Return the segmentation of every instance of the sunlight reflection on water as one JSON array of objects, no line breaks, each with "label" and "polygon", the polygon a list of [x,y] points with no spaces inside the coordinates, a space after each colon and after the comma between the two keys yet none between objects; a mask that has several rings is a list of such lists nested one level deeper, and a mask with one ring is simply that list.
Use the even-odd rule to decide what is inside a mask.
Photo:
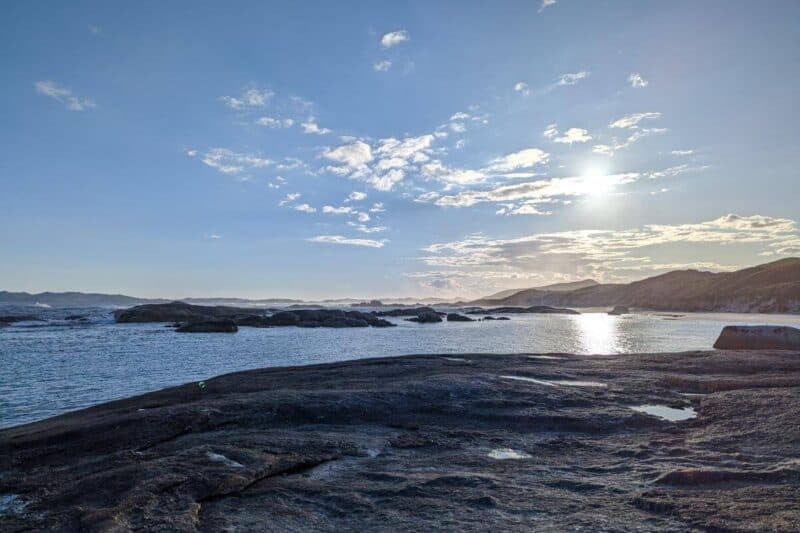
[{"label": "sunlight reflection on water", "polygon": [[606,313],[593,313],[589,314],[574,315],[573,318],[576,324],[579,338],[585,352],[595,354],[607,354],[618,353],[622,351],[619,336],[619,317],[610,315]]}]

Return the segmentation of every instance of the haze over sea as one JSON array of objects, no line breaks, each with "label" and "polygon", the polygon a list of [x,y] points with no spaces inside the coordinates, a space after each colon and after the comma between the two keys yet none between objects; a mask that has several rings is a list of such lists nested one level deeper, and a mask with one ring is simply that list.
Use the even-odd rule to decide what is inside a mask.
[{"label": "haze over sea", "polygon": [[[254,368],[314,364],[353,359],[420,353],[540,353],[553,352],[599,354],[697,350],[710,348],[724,324],[786,324],[800,327],[799,315],[652,313],[611,316],[600,310],[586,310],[580,315],[511,315],[509,321],[471,322],[445,322],[437,324],[416,324],[392,317],[398,328],[241,328],[237,334],[180,334],[162,324],[115,324],[108,309],[26,309],[48,320],[22,322],[0,329],[0,357],[5,369],[0,375],[0,428],[26,423],[95,404],[231,372]],[[77,312],[90,320],[82,324],[63,319]]]}]

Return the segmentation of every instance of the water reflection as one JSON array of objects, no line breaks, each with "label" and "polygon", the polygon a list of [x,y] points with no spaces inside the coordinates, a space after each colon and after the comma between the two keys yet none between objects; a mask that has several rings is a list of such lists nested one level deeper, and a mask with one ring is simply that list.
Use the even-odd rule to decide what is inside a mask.
[{"label": "water reflection", "polygon": [[622,351],[619,327],[620,323],[620,317],[609,315],[605,313],[586,313],[572,317],[576,324],[578,331],[579,339],[585,352],[592,354],[607,354],[618,353]]}]

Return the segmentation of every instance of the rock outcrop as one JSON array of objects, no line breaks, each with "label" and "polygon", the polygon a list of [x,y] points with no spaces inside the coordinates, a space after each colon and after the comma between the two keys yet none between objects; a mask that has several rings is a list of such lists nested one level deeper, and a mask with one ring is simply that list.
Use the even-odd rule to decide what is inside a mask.
[{"label": "rock outcrop", "polygon": [[786,326],[725,326],[714,344],[714,348],[718,349],[737,350],[793,350],[800,351],[800,329]]},{"label": "rock outcrop", "polygon": [[377,316],[400,317],[411,316],[418,316],[424,313],[428,313],[441,314],[431,307],[424,306],[422,307],[404,307],[381,311],[376,311],[372,312]]},{"label": "rock outcrop", "polygon": [[448,313],[446,316],[446,320],[450,322],[471,322],[475,320],[467,316],[456,313]]},{"label": "rock outcrop", "polygon": [[630,312],[629,308],[626,306],[620,305],[616,305],[613,309],[608,312],[608,315],[622,315],[629,314]]},{"label": "rock outcrop", "polygon": [[349,327],[391,327],[395,325],[370,313],[364,313],[357,311],[347,311],[332,309],[322,310],[298,310],[278,312],[264,319],[264,327],[276,326],[319,327],[332,327],[336,328]]},{"label": "rock outcrop", "polygon": [[416,317],[406,319],[407,321],[421,323],[438,323],[443,321],[441,315],[436,312],[423,311],[423,312],[418,313]]},{"label": "rock outcrop", "polygon": [[[0,430],[0,531],[118,531],[439,531],[796,531],[800,518],[800,467],[798,463],[800,359],[794,352],[707,352],[594,356],[468,354],[420,355],[238,372],[84,409],[34,423]],[[695,408],[696,418],[675,423],[630,409],[647,403]],[[569,386],[577,382],[600,382],[607,387]],[[706,390],[702,397],[681,394]]]},{"label": "rock outcrop", "polygon": [[190,323],[176,327],[176,332],[183,333],[234,333],[238,331],[237,323],[230,319],[221,319],[217,320]]}]

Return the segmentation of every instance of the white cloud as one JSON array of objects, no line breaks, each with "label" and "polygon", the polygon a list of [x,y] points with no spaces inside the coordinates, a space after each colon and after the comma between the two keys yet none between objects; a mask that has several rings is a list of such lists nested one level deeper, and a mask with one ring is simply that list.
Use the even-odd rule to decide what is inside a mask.
[{"label": "white cloud", "polygon": [[586,78],[591,74],[587,71],[581,71],[574,73],[567,73],[562,75],[557,83],[558,85],[563,86],[568,86],[577,84],[580,81]]},{"label": "white cloud", "polygon": [[351,214],[355,211],[352,207],[346,206],[336,207],[328,205],[324,205],[321,212],[328,214]]},{"label": "white cloud", "polygon": [[417,196],[413,201],[421,203],[426,203],[431,202],[437,200],[441,195],[437,192],[431,191],[429,192],[423,193]]},{"label": "white cloud", "polygon": [[369,214],[365,212],[359,212],[358,211],[357,216],[358,221],[363,223],[367,222],[371,220],[371,218]]},{"label": "white cloud", "polygon": [[266,159],[254,154],[242,153],[238,153],[225,148],[214,148],[203,155],[202,162],[211,167],[224,174],[231,175],[237,175],[249,170],[264,168],[274,164],[274,160]]},{"label": "white cloud", "polygon": [[287,193],[287,195],[280,201],[278,205],[281,206],[285,206],[293,202],[301,197],[301,193]]},{"label": "white cloud", "polygon": [[325,135],[331,132],[331,130],[327,128],[321,128],[316,122],[314,117],[309,117],[307,121],[300,124],[304,133],[309,134]]},{"label": "white cloud", "polygon": [[211,240],[218,240],[222,239],[222,235],[212,233],[210,234],[205,235],[205,238]]},{"label": "white cloud", "polygon": [[59,85],[53,81],[46,80],[44,81],[37,81],[34,85],[37,92],[54,99],[65,105],[67,110],[74,111],[84,111],[96,107],[94,101],[90,99],[77,97],[70,90]]},{"label": "white cloud", "polygon": [[373,64],[373,70],[377,71],[378,72],[385,72],[389,70],[392,64],[392,60],[382,60]]},{"label": "white cloud", "polygon": [[256,119],[256,124],[272,128],[288,128],[294,125],[294,120],[290,118],[284,119],[278,119],[266,116]]},{"label": "white cloud", "polygon": [[519,82],[514,85],[514,91],[521,93],[524,97],[530,95],[530,89],[527,83],[523,82]]},{"label": "white cloud", "polygon": [[[580,128],[570,128],[564,132],[562,136],[553,138],[553,141],[557,143],[572,144],[577,142],[584,143],[592,139],[587,130]],[[545,130],[546,134],[549,130]]]},{"label": "white cloud", "polygon": [[304,203],[294,206],[293,205],[293,209],[297,211],[308,213],[314,213],[318,210],[306,203]]},{"label": "white cloud", "polygon": [[383,203],[381,202],[374,202],[372,206],[369,211],[373,213],[376,213],[385,212],[385,208]]},{"label": "white cloud", "polygon": [[[744,246],[755,258],[759,249],[763,255],[786,255],[797,253],[800,235],[796,221],[759,215],[743,216],[731,214],[697,224],[647,225],[637,228],[617,230],[578,230],[532,234],[510,239],[492,239],[481,234],[469,236],[458,241],[433,244],[423,248],[427,254],[421,259],[429,266],[443,267],[448,270],[417,273],[416,277],[444,276],[462,280],[513,279],[540,278],[544,281],[592,278],[607,282],[622,281],[681,268],[730,269],[744,265],[719,265],[716,261],[722,247]],[[657,261],[654,257],[663,257],[678,244],[700,244],[696,262],[687,264],[673,261]]]},{"label": "white cloud", "polygon": [[186,149],[184,153],[189,157],[195,157],[197,154],[198,156],[198,150],[194,149]]},{"label": "white cloud", "polygon": [[274,189],[278,189],[280,188],[287,183],[286,179],[281,176],[276,176],[276,177],[272,182],[268,182],[267,184],[268,188]]},{"label": "white cloud", "polygon": [[666,132],[668,130],[664,128],[644,128],[638,129],[637,126],[634,132],[622,142],[618,141],[616,137],[612,139],[612,144],[600,144],[593,146],[593,152],[604,155],[613,156],[619,150],[627,148],[636,142],[645,137]]},{"label": "white cloud", "polygon": [[378,240],[355,238],[349,238],[339,235],[320,235],[306,239],[310,242],[338,244],[376,248],[382,248],[387,241],[386,239]]},{"label": "white cloud", "polygon": [[237,97],[227,96],[220,97],[220,100],[229,107],[236,110],[245,110],[254,108],[258,108],[266,106],[275,93],[268,89],[261,89],[253,88],[246,91]]},{"label": "white cloud", "polygon": [[551,139],[555,138],[558,134],[557,124],[553,123],[553,124],[548,125],[544,131],[543,132],[543,136],[547,138]]},{"label": "white cloud", "polygon": [[380,41],[383,48],[389,48],[410,40],[409,33],[405,30],[398,30],[391,32],[387,33],[382,36]]},{"label": "white cloud", "polygon": [[633,88],[643,88],[648,86],[649,81],[645,79],[640,73],[633,73],[629,75],[628,80]]},{"label": "white cloud", "polygon": [[321,155],[330,160],[343,164],[350,169],[360,169],[373,160],[372,149],[367,143],[359,140],[349,144],[342,145],[334,149],[326,149]]},{"label": "white cloud", "polygon": [[400,169],[393,169],[380,176],[375,175],[369,177],[366,181],[376,189],[382,191],[391,191],[395,185],[404,179],[405,173]]},{"label": "white cloud", "polygon": [[635,113],[627,115],[610,123],[609,128],[637,128],[639,123],[644,120],[651,120],[658,119],[662,116],[660,112],[646,112],[642,113]]},{"label": "white cloud", "polygon": [[345,200],[345,202],[354,202],[361,201],[367,198],[367,194],[363,192],[357,191],[352,191]]},{"label": "white cloud", "polygon": [[556,4],[556,0],[542,0],[541,3],[539,10],[540,13],[545,9]]},{"label": "white cloud", "polygon": [[671,154],[674,155],[680,156],[693,155],[696,151],[689,149],[685,150],[675,150],[671,151]]},{"label": "white cloud", "polygon": [[381,225],[375,226],[370,226],[350,221],[348,221],[347,224],[355,229],[360,232],[368,234],[377,233],[383,232],[389,229],[385,226]]},{"label": "white cloud", "polygon": [[509,172],[523,168],[529,168],[539,164],[547,163],[549,158],[549,154],[537,148],[528,148],[492,160],[487,168],[489,171],[498,172]]}]

